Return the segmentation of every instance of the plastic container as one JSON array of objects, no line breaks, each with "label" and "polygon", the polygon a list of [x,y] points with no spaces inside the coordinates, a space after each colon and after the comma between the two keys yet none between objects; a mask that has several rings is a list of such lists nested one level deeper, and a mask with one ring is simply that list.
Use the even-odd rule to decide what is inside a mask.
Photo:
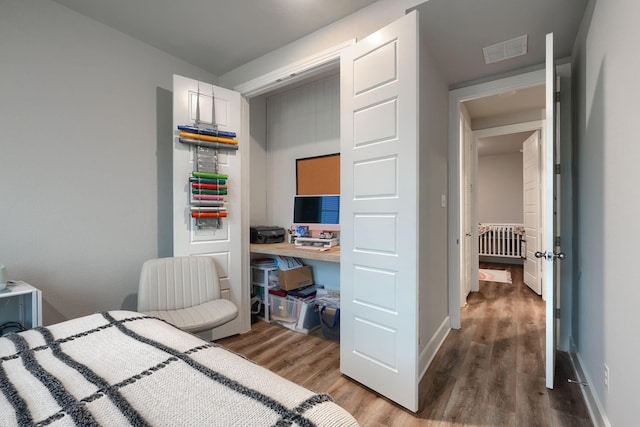
[{"label": "plastic container", "polygon": [[269,299],[270,316],[272,321],[297,332],[307,334],[320,327],[320,321],[318,308],[314,301],[305,301],[282,297],[270,294]]}]

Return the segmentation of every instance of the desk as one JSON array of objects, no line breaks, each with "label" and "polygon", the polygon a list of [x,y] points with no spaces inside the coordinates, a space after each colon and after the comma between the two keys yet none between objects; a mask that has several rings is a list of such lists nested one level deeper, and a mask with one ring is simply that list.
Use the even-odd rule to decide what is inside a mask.
[{"label": "desk", "polygon": [[257,254],[288,256],[304,259],[308,259],[315,260],[338,263],[340,262],[340,246],[333,247],[326,251],[322,251],[306,249],[301,248],[289,243],[275,243],[273,244],[250,244],[250,252]]}]

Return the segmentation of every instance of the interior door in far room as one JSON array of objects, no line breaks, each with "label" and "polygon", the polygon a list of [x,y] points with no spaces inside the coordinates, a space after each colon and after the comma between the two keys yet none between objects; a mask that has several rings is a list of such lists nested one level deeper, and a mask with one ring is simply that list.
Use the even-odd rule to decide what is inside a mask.
[{"label": "interior door in far room", "polygon": [[418,220],[416,211],[418,166],[417,153],[418,23],[415,11],[344,50],[341,60],[341,311],[341,369],[343,373],[412,411],[418,410],[418,343],[417,238]]},{"label": "interior door in far room", "polygon": [[[174,256],[205,255],[214,257],[220,277],[223,297],[232,301],[240,308],[240,314],[236,319],[214,330],[212,340],[243,332],[243,303],[242,276],[241,165],[242,139],[240,134],[241,126],[241,98],[240,93],[174,74],[173,87],[173,236]],[[189,180],[193,171],[208,171],[217,163],[217,173],[229,175],[221,195],[226,217],[204,221],[192,217],[192,184]],[[213,128],[238,134],[238,149],[207,149],[203,151],[198,146],[180,142],[178,125],[194,125],[203,128]]]},{"label": "interior door in far room", "polygon": [[540,204],[541,200],[540,185],[540,132],[536,131],[523,142],[523,214],[525,231],[526,251],[526,256],[524,262],[524,283],[540,296],[542,292],[540,270],[540,261],[535,255],[540,246]]},{"label": "interior door in far room", "polygon": [[461,228],[465,232],[462,240],[464,257],[462,261],[461,280],[460,307],[465,306],[467,297],[471,291],[479,291],[479,279],[478,274],[479,264],[477,226],[475,207],[475,189],[477,165],[477,154],[476,145],[473,140],[472,131],[469,116],[465,106],[461,104],[460,135],[463,140],[461,145],[464,149],[462,154],[463,188],[461,192],[464,212]]}]

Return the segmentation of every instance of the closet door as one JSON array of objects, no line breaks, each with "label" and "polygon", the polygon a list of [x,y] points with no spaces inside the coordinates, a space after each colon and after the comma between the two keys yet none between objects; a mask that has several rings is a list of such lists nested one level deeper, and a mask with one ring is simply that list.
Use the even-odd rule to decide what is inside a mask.
[{"label": "closet door", "polygon": [[554,37],[552,32],[546,35],[546,108],[545,135],[542,164],[543,168],[543,185],[542,222],[543,236],[541,244],[543,254],[542,267],[543,296],[546,300],[546,338],[545,342],[546,374],[546,387],[552,389],[554,385],[556,336],[556,319],[555,315],[556,303],[556,289],[560,287],[558,271],[559,267],[555,262],[564,259],[564,255],[555,244],[556,228],[560,221],[560,212],[556,207],[556,202],[560,200],[559,188],[556,184],[555,163],[555,154],[558,150],[557,126],[556,113],[557,109],[556,96],[556,74],[554,54]]},{"label": "closet door", "polygon": [[[241,122],[241,97],[239,93],[174,74],[173,87],[173,237],[174,256],[199,255],[213,256],[220,276],[223,297],[232,301],[239,307],[239,315],[235,320],[213,330],[212,340],[246,331],[248,298],[243,291],[242,282],[242,249],[241,162],[242,147]],[[214,121],[219,130],[237,132],[239,143],[239,150],[221,149],[217,151],[218,172],[229,176],[227,183],[228,187],[224,205],[229,216],[220,219],[220,227],[199,226],[198,221],[191,217],[189,176],[196,169],[197,153],[198,147],[179,142],[177,125],[194,125],[198,119],[203,127],[211,127]]]},{"label": "closet door", "polygon": [[341,57],[341,359],[341,372],[412,411],[418,410],[418,285],[417,275],[418,195],[417,191],[418,163],[418,73],[418,54],[417,13],[413,12],[348,48]]}]

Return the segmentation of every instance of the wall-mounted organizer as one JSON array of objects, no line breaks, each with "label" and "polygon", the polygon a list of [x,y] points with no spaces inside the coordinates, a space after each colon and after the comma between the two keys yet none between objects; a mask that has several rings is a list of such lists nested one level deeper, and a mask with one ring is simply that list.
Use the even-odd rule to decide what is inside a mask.
[{"label": "wall-mounted organizer", "polygon": [[225,174],[218,173],[218,150],[238,150],[238,142],[235,132],[217,130],[215,118],[215,108],[212,108],[211,128],[201,127],[199,114],[200,92],[198,91],[196,118],[194,125],[178,125],[179,137],[179,142],[194,146],[195,153],[194,170],[188,180],[190,212],[197,228],[222,228],[221,219],[228,216],[225,202],[228,191],[227,181],[229,177]]}]

